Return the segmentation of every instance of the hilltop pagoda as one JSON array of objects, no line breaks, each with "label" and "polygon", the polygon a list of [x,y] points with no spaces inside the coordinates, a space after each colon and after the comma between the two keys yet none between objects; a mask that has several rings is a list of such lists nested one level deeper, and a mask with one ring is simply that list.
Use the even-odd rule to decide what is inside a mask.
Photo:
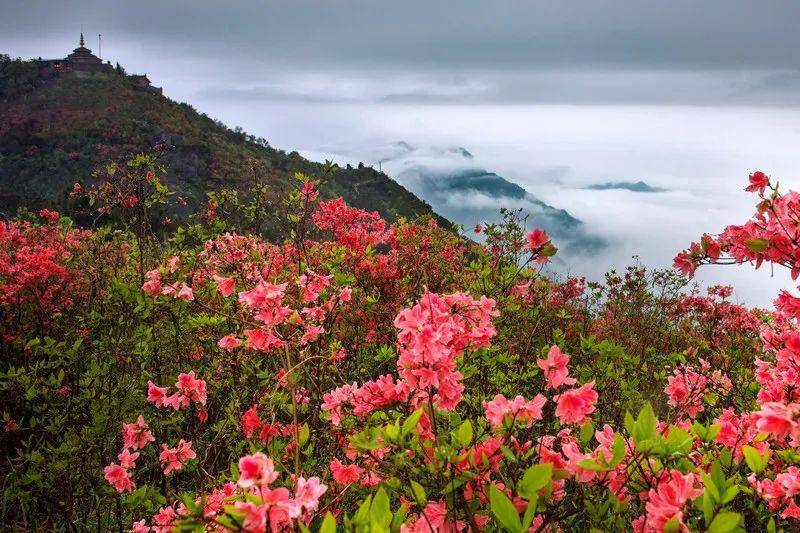
[{"label": "hilltop pagoda", "polygon": [[79,45],[65,60],[68,69],[75,71],[95,72],[103,70],[106,68],[101,59],[94,55],[91,50],[85,47],[84,35],[81,31]]},{"label": "hilltop pagoda", "polygon": [[[91,50],[86,47],[83,32],[80,32],[79,46],[63,59],[40,59],[35,60],[40,66],[44,77],[57,76],[62,73],[73,72],[78,76],[85,77],[98,72],[111,73],[115,70],[109,62],[103,63],[102,59],[94,55]],[[162,88],[153,86],[147,75],[131,75],[127,77],[135,89],[157,94],[162,94]],[[125,76],[125,72],[117,65],[120,75]]]}]

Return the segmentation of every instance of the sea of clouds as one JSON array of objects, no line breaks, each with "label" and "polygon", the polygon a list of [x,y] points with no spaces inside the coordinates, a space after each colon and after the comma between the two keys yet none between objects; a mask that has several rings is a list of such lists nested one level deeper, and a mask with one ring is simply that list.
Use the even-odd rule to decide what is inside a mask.
[{"label": "sea of clouds", "polygon": [[[421,163],[442,170],[468,167],[485,169],[525,188],[532,195],[555,208],[564,209],[583,222],[587,230],[608,242],[604,250],[562,259],[557,270],[599,279],[611,268],[621,269],[637,260],[651,267],[669,267],[675,254],[704,232],[720,232],[727,224],[742,223],[752,212],[756,199],[743,191],[748,173],[759,168],[779,179],[784,188],[800,186],[800,162],[796,149],[800,140],[800,108],[651,105],[493,105],[344,103],[214,100],[215,116],[269,139],[275,147],[297,149],[310,158],[379,166],[402,183],[406,168]],[[733,283],[738,299],[754,305],[769,306],[778,289],[794,287],[783,270],[753,272],[751,267],[713,267],[702,269],[696,278],[700,284]],[[612,182],[640,182],[668,190],[651,194],[618,189],[587,190],[588,185]],[[452,198],[459,204],[473,202],[478,215],[493,199],[479,196]],[[462,146],[473,156],[467,161],[458,150]],[[399,140],[414,148],[410,152]]]}]

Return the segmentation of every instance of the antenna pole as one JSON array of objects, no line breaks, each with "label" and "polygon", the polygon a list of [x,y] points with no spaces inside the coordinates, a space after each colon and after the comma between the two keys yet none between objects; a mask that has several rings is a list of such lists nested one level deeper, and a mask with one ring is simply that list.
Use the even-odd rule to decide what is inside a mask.
[{"label": "antenna pole", "polygon": [[102,60],[102,46],[101,42],[102,34],[98,34],[98,55],[101,60]]}]

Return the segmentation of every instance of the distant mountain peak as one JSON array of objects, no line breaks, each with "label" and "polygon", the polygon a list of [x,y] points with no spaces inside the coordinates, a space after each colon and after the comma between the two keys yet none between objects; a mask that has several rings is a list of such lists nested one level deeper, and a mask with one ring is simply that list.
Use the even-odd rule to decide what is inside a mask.
[{"label": "distant mountain peak", "polygon": [[540,227],[549,233],[566,253],[583,253],[596,251],[604,247],[605,241],[588,233],[582,222],[565,210],[547,204],[518,185],[493,172],[478,168],[444,169],[410,162],[397,177],[399,181],[431,204],[436,211],[449,219],[469,228],[480,222],[500,222],[500,208],[517,209],[530,216],[528,222],[531,226]]},{"label": "distant mountain peak", "polygon": [[632,192],[645,193],[652,193],[667,192],[669,189],[652,186],[641,180],[640,180],[636,182],[625,181],[609,182],[589,185],[584,189],[593,190],[612,190],[616,189],[623,190],[627,190]]}]

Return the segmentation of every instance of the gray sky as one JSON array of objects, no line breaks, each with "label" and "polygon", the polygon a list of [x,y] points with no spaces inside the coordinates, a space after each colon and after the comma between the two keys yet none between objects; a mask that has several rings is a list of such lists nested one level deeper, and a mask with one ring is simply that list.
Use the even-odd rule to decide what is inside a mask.
[{"label": "gray sky", "polygon": [[550,103],[665,103],[731,105],[795,105],[800,102],[800,31],[800,3],[795,1],[679,0],[540,1],[406,0],[397,3],[374,0],[193,1],[186,2],[142,0],[131,2],[88,0],[76,1],[0,0],[0,50],[13,55],[59,57],[73,47],[82,23],[91,49],[96,49],[97,33],[104,34],[104,56],[137,71],[146,71],[175,96],[273,100],[416,102],[421,103],[541,102]]}]

